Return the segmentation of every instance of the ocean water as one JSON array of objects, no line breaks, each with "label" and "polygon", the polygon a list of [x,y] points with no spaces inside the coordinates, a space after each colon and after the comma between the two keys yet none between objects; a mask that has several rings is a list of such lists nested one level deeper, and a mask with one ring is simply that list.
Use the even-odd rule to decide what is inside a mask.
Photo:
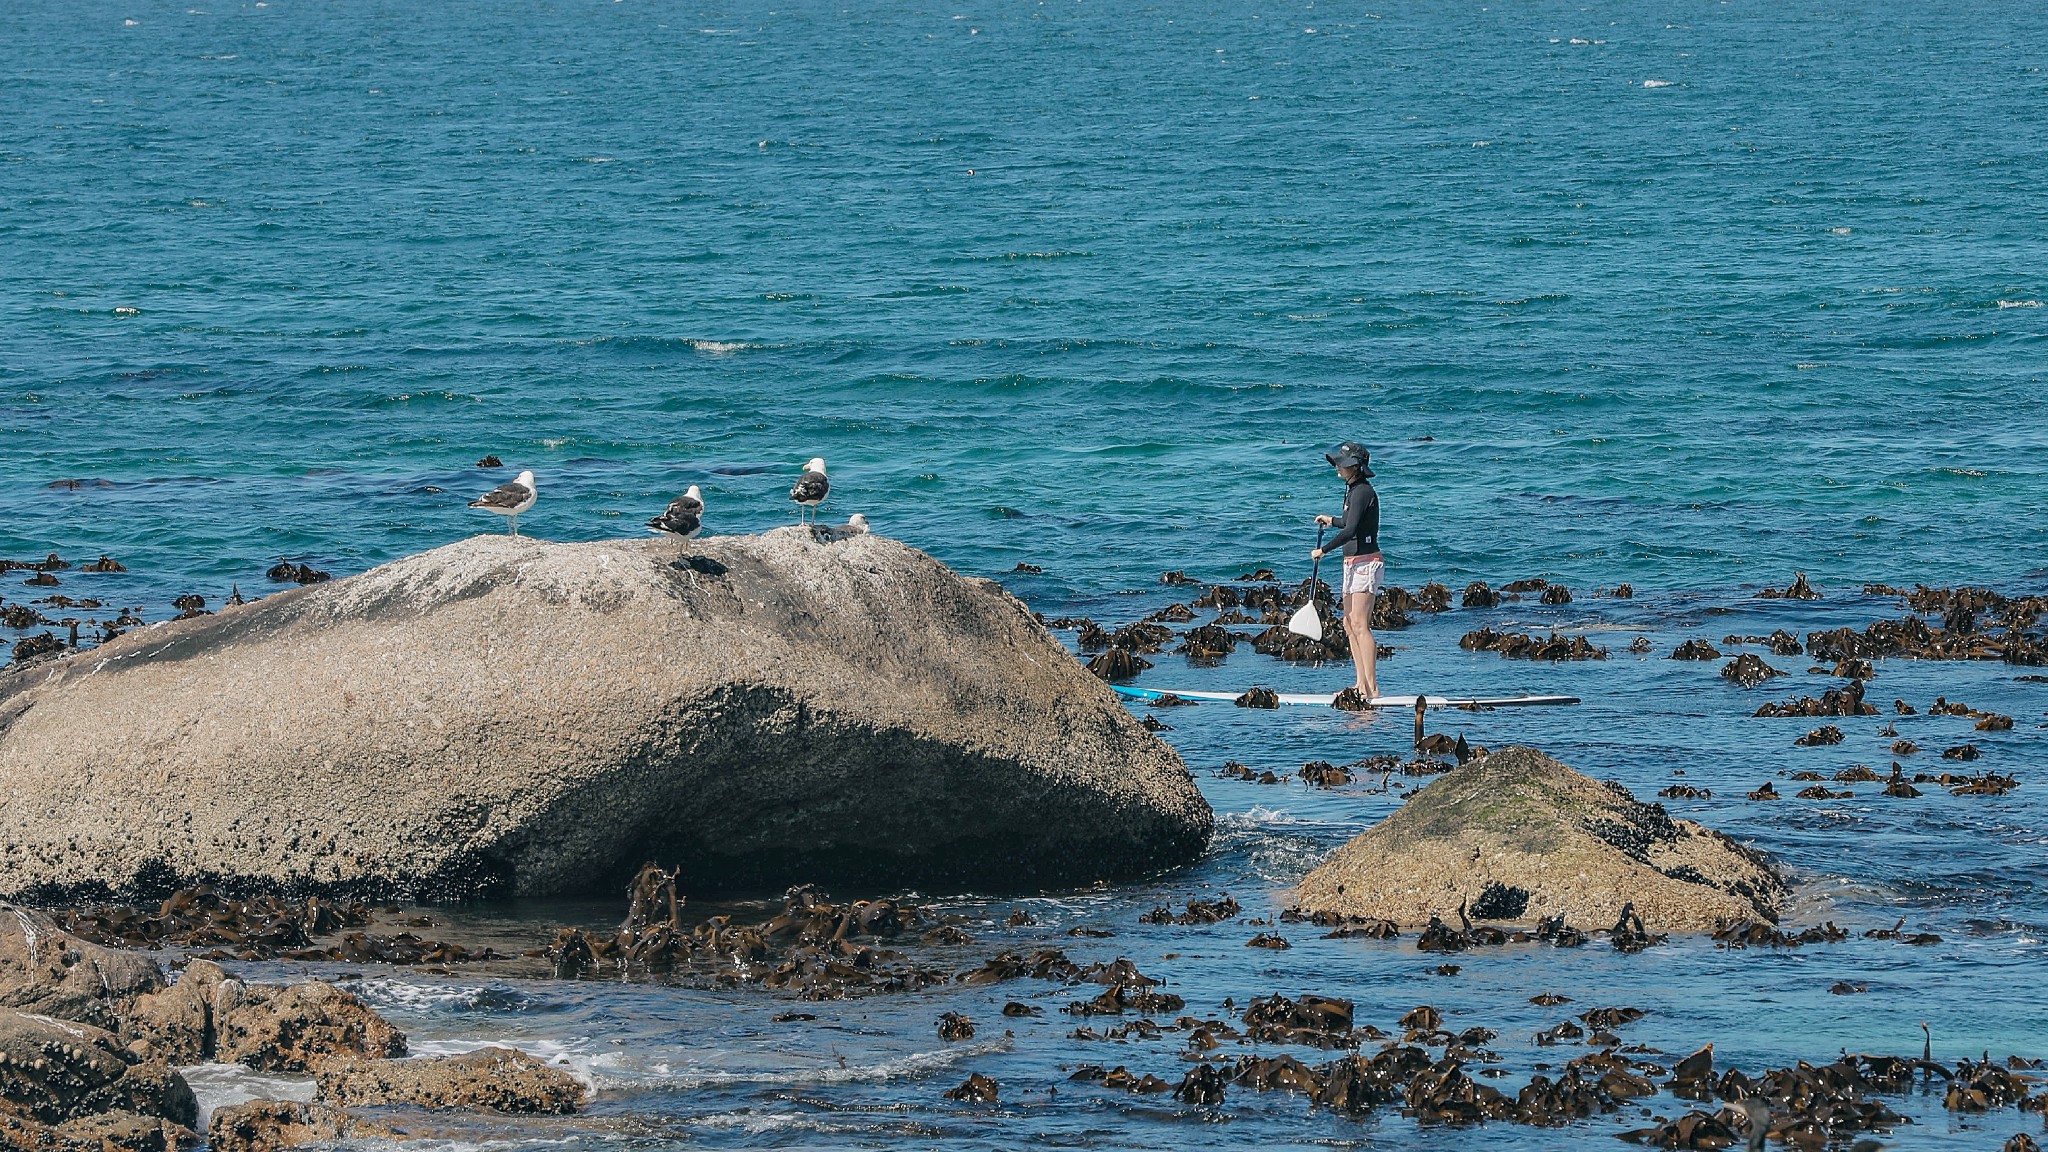
[{"label": "ocean water", "polygon": [[[1539,990],[1651,1010],[1625,1034],[1678,1055],[1705,1041],[1751,1070],[1848,1049],[1916,1053],[1927,1020],[1937,1056],[2048,1052],[2043,691],[2003,666],[1885,663],[1871,698],[1958,699],[2017,718],[2006,734],[1922,715],[1898,726],[1929,750],[1972,739],[2023,787],[2004,797],[1745,802],[1745,790],[1797,768],[1887,767],[1879,720],[1848,722],[1843,746],[1793,749],[1802,722],[1748,719],[1756,704],[1832,683],[1806,672],[1750,693],[1665,654],[1682,638],[1864,624],[1903,611],[1863,582],[2048,585],[2047,318],[2048,11],[2014,3],[1262,4],[665,5],[637,0],[463,5],[18,0],[0,10],[9,77],[0,104],[0,556],[120,559],[126,574],[61,573],[60,593],[166,617],[176,595],[260,594],[281,555],[340,575],[502,524],[464,504],[520,467],[537,472],[542,497],[521,527],[557,541],[629,534],[687,483],[704,487],[710,531],[752,532],[793,520],[784,492],[800,460],[825,455],[836,483],[827,518],[855,513],[968,573],[999,576],[1038,610],[1125,623],[1170,601],[1161,570],[1220,580],[1261,564],[1300,579],[1318,513],[1339,500],[1319,450],[1349,436],[1373,446],[1393,583],[1547,576],[1580,591],[1574,605],[1449,614],[1388,636],[1387,690],[1571,691],[1579,709],[1437,718],[1484,744],[1531,743],[1647,797],[1680,770],[1715,796],[1670,804],[1768,850],[1802,879],[1800,922],[1927,926],[1945,942],[1731,952],[1689,939],[1637,956],[1509,948],[1465,955],[1451,978],[1406,942],[1326,941],[1289,928],[1290,951],[1245,950],[1252,926],[1142,927],[1151,904],[1227,889],[1262,917],[1322,854],[1394,808],[1398,794],[1222,780],[1225,758],[1277,770],[1403,747],[1406,720],[1197,708],[1165,716],[1221,821],[1206,859],[1155,884],[1037,899],[1038,929],[1001,927],[1014,901],[934,892],[1004,948],[1056,938],[1078,957],[1130,956],[1208,1015],[1272,990],[1349,995],[1382,1028],[1419,1002],[1500,1031],[1508,1089],[1546,1057],[1528,1038],[1563,1016],[1526,1003]],[[774,998],[656,987],[526,984],[377,972],[371,997],[427,1044],[512,1038],[576,1063],[602,1090],[590,1130],[533,1125],[492,1139],[725,1146],[1562,1146],[1634,1124],[1624,1116],[1562,1130],[1427,1131],[1390,1112],[1355,1121],[1244,1092],[1215,1112],[1068,1085],[1065,1068],[1092,1061],[1178,1078],[1176,1040],[1090,1046],[1062,1039],[1074,1019],[1001,1020],[1002,988],[824,1006],[815,1025],[774,1024]],[[1615,649],[1605,663],[1533,667],[1456,647],[1477,623],[1583,631]],[[1214,670],[1163,657],[1145,684],[1335,688],[1348,670],[1287,667],[1246,652]],[[1987,1147],[2038,1117],[1950,1118],[1934,1099],[1905,1103],[1904,1147]],[[522,927],[617,915],[605,905],[463,910]],[[973,1069],[1003,1082],[999,1109],[961,1109],[938,1095]],[[1827,596],[1811,605],[1753,599],[1799,570]],[[957,1008],[982,1023],[978,1041],[943,1045],[931,1021]],[[1628,581],[1633,602],[1585,596]],[[1116,938],[1064,938],[1085,921]]]}]

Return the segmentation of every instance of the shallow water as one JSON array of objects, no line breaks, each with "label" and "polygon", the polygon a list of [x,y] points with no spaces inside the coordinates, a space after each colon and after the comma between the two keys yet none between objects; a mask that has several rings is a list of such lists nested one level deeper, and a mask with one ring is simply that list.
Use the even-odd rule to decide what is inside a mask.
[{"label": "shallow water", "polygon": [[[1666,654],[1681,638],[1865,623],[1900,610],[1855,591],[1866,580],[2043,588],[2047,227],[2037,201],[2048,107],[2048,16],[2022,5],[1451,5],[1404,11],[1301,5],[842,7],[519,2],[456,10],[381,2],[77,5],[27,0],[0,11],[13,82],[0,88],[0,555],[119,558],[127,574],[62,573],[58,593],[166,617],[177,594],[260,593],[279,555],[341,574],[499,525],[463,504],[522,466],[538,472],[543,496],[521,527],[552,540],[631,534],[680,487],[702,484],[714,533],[785,524],[795,462],[823,453],[836,481],[828,518],[855,513],[969,573],[999,576],[1040,611],[1125,622],[1168,602],[1161,569],[1217,580],[1262,564],[1299,579],[1315,512],[1335,509],[1319,447],[1350,435],[1373,444],[1394,583],[1545,576],[1573,585],[1579,604],[1505,607],[1484,622],[1588,630],[1616,651],[1603,664],[1531,666],[1455,647],[1476,614],[1455,612],[1388,638],[1387,690],[1572,692],[1578,709],[1438,716],[1433,725],[1489,745],[1526,741],[1647,798],[1680,770],[1715,797],[1669,804],[1768,850],[1802,877],[1800,920],[1931,928],[1944,943],[1729,952],[1689,939],[1637,956],[1514,948],[1466,953],[1450,978],[1406,942],[1329,941],[1289,925],[1290,951],[1246,950],[1251,926],[1140,926],[1150,906],[1224,889],[1264,916],[1319,856],[1393,808],[1395,795],[1222,780],[1225,758],[1279,771],[1403,747],[1407,719],[1201,707],[1163,714],[1221,821],[1208,857],[1160,883],[1032,900],[1037,929],[998,928],[1015,902],[927,893],[989,923],[971,957],[1048,939],[1080,958],[1131,957],[1205,1014],[1272,990],[1349,995],[1382,1028],[1418,1002],[1498,1030],[1510,1088],[1542,1057],[1527,1036],[1595,1003],[1650,1008],[1624,1035],[1680,1054],[1703,1040],[1748,1069],[1861,1049],[1913,1053],[1926,1019],[1937,1056],[2043,1051],[2042,688],[1999,666],[1884,663],[1872,699],[1956,697],[2018,719],[2008,734],[1923,715],[1898,723],[1927,753],[1970,738],[2024,785],[2009,796],[1749,803],[1747,789],[1797,767],[1888,766],[1880,719],[1847,722],[1841,747],[1793,749],[1809,722],[1747,719],[1757,702],[1821,688],[1796,657],[1778,685],[1747,693]],[[1070,1044],[1071,1017],[1001,1021],[1003,998],[1063,1005],[1072,991],[1020,986],[818,1006],[816,1024],[773,1024],[773,996],[374,972],[365,987],[426,1048],[504,1037],[564,1056],[600,1085],[601,1137],[534,1124],[529,1139],[726,1145],[1469,1145],[1473,1134],[1313,1114],[1296,1098],[1235,1092],[1218,1115],[1067,1085],[1063,1066],[1085,1060],[1178,1078],[1173,1043]],[[1146,684],[1332,689],[1345,670],[1289,669],[1245,652],[1218,670],[1162,659]],[[1901,1144],[1977,1148],[2038,1119],[1950,1120],[1934,1101]],[[460,911],[524,933],[617,915],[609,904]],[[1549,1132],[1495,1125],[1483,1137],[1506,1147],[1558,1147],[1621,1121]],[[971,1068],[1004,1084],[993,1112],[938,1099]],[[1823,586],[1818,605],[1750,600],[1799,569]],[[956,1008],[982,1025],[976,1042],[941,1045],[931,1023]],[[1576,998],[1563,1012],[1525,1003],[1546,987]],[[1106,941],[1062,936],[1084,921],[1118,932]],[[1635,602],[1584,597],[1628,580]]]}]

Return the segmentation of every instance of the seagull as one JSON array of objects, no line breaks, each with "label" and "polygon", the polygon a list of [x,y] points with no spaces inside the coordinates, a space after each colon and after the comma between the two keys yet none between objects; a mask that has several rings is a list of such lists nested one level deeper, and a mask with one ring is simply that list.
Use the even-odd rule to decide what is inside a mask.
[{"label": "seagull", "polygon": [[514,480],[498,486],[468,505],[473,508],[480,508],[493,513],[509,517],[511,535],[517,536],[517,516],[533,507],[537,497],[534,474],[529,470],[523,470]]},{"label": "seagull", "polygon": [[869,533],[871,529],[864,515],[856,513],[851,516],[846,524],[833,526],[821,529],[814,528],[814,535],[824,542],[831,543],[842,542]]},{"label": "seagull", "polygon": [[693,484],[684,493],[673,500],[661,514],[649,520],[646,525],[656,533],[674,536],[686,542],[700,532],[702,525],[702,516],[705,506],[698,486]]},{"label": "seagull", "polygon": [[806,465],[803,473],[792,486],[790,493],[791,500],[799,505],[808,521],[815,507],[826,499],[830,486],[826,474],[826,466],[823,457],[813,457]]}]

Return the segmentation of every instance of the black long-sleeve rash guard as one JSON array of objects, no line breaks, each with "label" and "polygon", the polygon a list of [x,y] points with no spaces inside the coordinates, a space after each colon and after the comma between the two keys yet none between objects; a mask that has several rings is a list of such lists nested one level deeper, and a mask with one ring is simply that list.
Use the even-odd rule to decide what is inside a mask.
[{"label": "black long-sleeve rash guard", "polygon": [[1361,477],[1350,482],[1347,487],[1340,530],[1324,547],[1325,552],[1333,551],[1342,546],[1346,557],[1377,555],[1381,550],[1377,539],[1380,515],[1379,501],[1375,490],[1368,480]]}]

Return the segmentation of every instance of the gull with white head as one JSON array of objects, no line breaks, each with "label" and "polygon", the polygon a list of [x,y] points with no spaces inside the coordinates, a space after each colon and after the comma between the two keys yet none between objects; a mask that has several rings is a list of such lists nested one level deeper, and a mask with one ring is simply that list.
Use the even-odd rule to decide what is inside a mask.
[{"label": "gull with white head", "polygon": [[681,495],[675,498],[662,513],[647,521],[647,526],[655,533],[673,536],[683,541],[687,551],[687,542],[701,531],[705,506],[698,486],[693,484]]},{"label": "gull with white head", "polygon": [[822,457],[814,457],[804,466],[804,470],[790,490],[790,499],[799,506],[806,521],[811,520],[817,506],[825,500],[829,492],[830,486],[826,473],[826,463]]},{"label": "gull with white head", "polygon": [[537,498],[534,473],[523,469],[515,479],[496,487],[480,498],[469,503],[469,507],[477,508],[508,517],[511,535],[518,536],[517,517],[532,508]]}]

